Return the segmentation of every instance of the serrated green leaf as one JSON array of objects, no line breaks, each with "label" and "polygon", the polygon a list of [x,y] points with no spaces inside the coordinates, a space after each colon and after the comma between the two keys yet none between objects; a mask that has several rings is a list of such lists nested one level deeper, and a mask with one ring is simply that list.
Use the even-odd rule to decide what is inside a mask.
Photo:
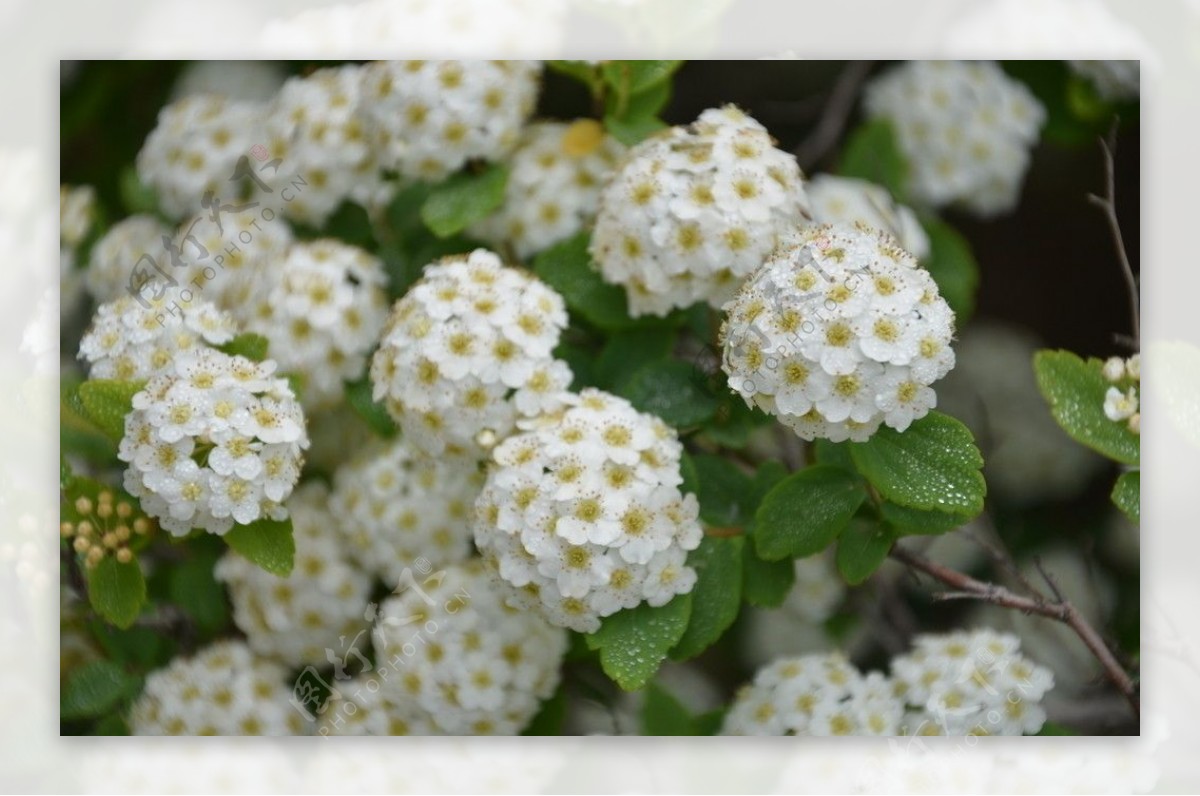
[{"label": "serrated green leaf", "polygon": [[746,602],[759,607],[772,608],[782,605],[795,583],[795,569],[793,561],[787,558],[776,561],[766,561],[757,554],[752,533],[743,548],[743,595]]},{"label": "serrated green leaf", "polygon": [[354,382],[347,382],[345,388],[347,402],[355,412],[376,434],[385,439],[392,439],[398,432],[398,428],[385,407],[380,403],[376,403],[373,399],[373,386],[368,377],[364,377]]},{"label": "serrated green leaf", "polygon": [[908,165],[896,141],[895,135],[890,123],[881,118],[863,124],[852,132],[845,143],[841,156],[838,173],[844,176],[868,180],[886,188],[897,201],[903,202],[907,192]]},{"label": "serrated green leaf", "polygon": [[561,294],[572,311],[601,329],[615,331],[664,323],[662,319],[631,318],[628,313],[626,296],[621,288],[604,282],[592,265],[591,257],[588,251],[589,237],[588,233],[581,233],[543,251],[534,258],[533,269],[538,276]]},{"label": "serrated green leaf", "polygon": [[1129,429],[1127,423],[1109,420],[1104,411],[1105,394],[1112,385],[1102,374],[1103,363],[1095,358],[1084,360],[1072,352],[1044,350],[1034,356],[1034,366],[1039,388],[1049,404],[1054,417],[1061,427],[1076,441],[1123,464],[1136,465],[1140,463],[1140,437]]},{"label": "serrated green leaf", "polygon": [[705,387],[705,376],[691,364],[676,360],[666,360],[645,365],[636,372],[619,392],[639,410],[657,415],[668,424],[677,428],[684,428],[700,424],[713,417],[718,406],[718,401]]},{"label": "serrated green leaf", "polygon": [[857,585],[863,582],[874,573],[886,558],[894,540],[894,536],[885,525],[863,518],[855,518],[839,537],[836,555],[836,566],[848,584]]},{"label": "serrated green leaf", "polygon": [[565,692],[561,684],[552,696],[544,701],[538,711],[521,733],[522,736],[556,736],[561,735],[567,709],[567,704]]},{"label": "serrated green leaf", "polygon": [[109,438],[119,442],[124,437],[125,418],[132,410],[132,397],[144,387],[144,382],[132,382],[113,380],[93,380],[84,381],[79,387],[78,398],[86,418]]},{"label": "serrated green leaf", "polygon": [[979,269],[969,243],[957,230],[939,219],[927,217],[922,222],[930,241],[930,253],[923,263],[938,285],[940,294],[947,302],[956,315],[956,323],[960,329],[973,313],[979,278]]},{"label": "serrated green leaf", "polygon": [[89,602],[98,615],[120,628],[128,628],[136,619],[146,599],[146,582],[136,557],[128,563],[121,563],[113,556],[105,556],[93,569],[84,568],[88,592]]},{"label": "serrated green leaf", "polygon": [[221,351],[232,356],[241,356],[256,362],[261,362],[266,359],[269,347],[269,340],[264,336],[254,333],[244,333],[236,336],[232,341],[216,347]]},{"label": "serrated green leaf", "polygon": [[284,577],[290,574],[294,565],[295,548],[292,523],[291,519],[277,521],[264,518],[247,525],[236,525],[222,537],[229,546],[244,557],[268,572]]},{"label": "serrated green leaf", "polygon": [[915,422],[903,433],[887,427],[880,428],[867,442],[850,444],[850,452],[858,470],[884,498],[904,507],[976,516],[982,511],[986,488],[981,469],[983,460],[970,431],[960,421],[933,410]]},{"label": "serrated green leaf", "polygon": [[1140,523],[1140,471],[1130,471],[1122,474],[1116,481],[1111,497],[1115,505],[1135,523]]},{"label": "serrated green leaf", "polygon": [[888,501],[883,501],[880,506],[881,517],[900,535],[936,535],[948,532],[964,525],[972,519],[972,514],[915,509],[897,505]]},{"label": "serrated green leaf", "polygon": [[642,734],[648,736],[691,736],[697,734],[695,723],[687,709],[672,695],[656,683],[651,682],[646,688],[641,710]]},{"label": "serrated green leaf", "polygon": [[460,232],[471,224],[484,218],[498,208],[503,203],[508,176],[508,168],[501,164],[494,164],[477,174],[463,172],[452,176],[432,190],[421,206],[420,217],[427,227],[440,238],[445,238]]},{"label": "serrated green leaf", "polygon": [[755,519],[754,541],[759,556],[768,561],[814,555],[823,550],[837,538],[866,497],[866,493],[858,479],[840,469],[825,465],[814,465],[791,475],[779,483],[767,494],[758,508]]},{"label": "serrated green leaf", "polygon": [[665,605],[655,608],[643,602],[634,608],[622,610],[604,619],[600,629],[588,637],[588,645],[600,651],[600,662],[605,673],[624,690],[638,690],[652,679],[670,649],[676,644],[686,631],[691,611],[691,594],[677,596]]},{"label": "serrated green leaf", "polygon": [[724,458],[709,454],[700,454],[690,457],[697,479],[697,495],[700,505],[700,516],[704,523],[716,527],[742,526],[753,516],[755,506],[751,503],[752,479],[736,465]]},{"label": "serrated green leaf", "polygon": [[740,537],[719,538],[710,536],[704,538],[698,548],[688,555],[688,564],[697,572],[697,581],[692,591],[692,608],[688,626],[682,638],[670,652],[670,657],[675,660],[685,660],[696,656],[717,641],[736,619],[740,607],[743,577],[742,552],[745,540]]},{"label": "serrated green leaf", "polygon": [[598,385],[608,390],[617,392],[628,383],[641,367],[666,359],[670,355],[677,333],[675,329],[667,327],[651,327],[613,333],[594,362],[593,372]]},{"label": "serrated green leaf", "polygon": [[118,664],[105,660],[98,660],[87,663],[75,671],[65,685],[60,698],[60,718],[67,720],[97,717],[113,709],[124,699],[132,696],[139,684],[138,678],[128,675]]}]

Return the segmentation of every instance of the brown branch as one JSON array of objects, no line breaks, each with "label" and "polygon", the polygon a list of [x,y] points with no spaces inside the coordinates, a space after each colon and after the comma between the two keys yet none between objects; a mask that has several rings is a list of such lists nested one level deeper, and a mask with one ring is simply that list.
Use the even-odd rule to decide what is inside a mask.
[{"label": "brown branch", "polygon": [[1101,138],[1100,145],[1104,156],[1105,192],[1103,197],[1089,193],[1087,199],[1094,205],[1101,209],[1108,224],[1125,281],[1130,303],[1134,348],[1140,348],[1140,301],[1138,284],[1128,257],[1119,221],[1116,212],[1115,165],[1114,160],[1117,127],[1115,122],[1107,140]]},{"label": "brown branch", "polygon": [[795,155],[799,164],[806,172],[812,169],[834,145],[841,135],[853,110],[860,86],[869,74],[874,61],[852,61],[844,69],[835,82],[824,110],[814,130],[796,148]]},{"label": "brown branch", "polygon": [[1124,696],[1136,715],[1140,716],[1140,704],[1137,686],[1119,664],[1113,654],[1096,631],[1070,602],[1064,600],[1050,601],[1040,597],[1024,597],[996,584],[980,581],[965,574],[951,569],[895,545],[891,551],[890,556],[910,568],[924,573],[955,590],[934,596],[937,600],[970,599],[982,601],[1028,614],[1036,614],[1060,621],[1070,627],[1079,637],[1101,664],[1110,680]]}]

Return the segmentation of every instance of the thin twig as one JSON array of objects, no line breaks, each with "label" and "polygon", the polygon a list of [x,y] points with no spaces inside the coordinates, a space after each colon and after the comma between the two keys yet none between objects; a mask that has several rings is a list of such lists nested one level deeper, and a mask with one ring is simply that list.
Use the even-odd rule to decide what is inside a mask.
[{"label": "thin twig", "polygon": [[873,65],[874,61],[851,61],[838,77],[831,91],[829,100],[815,128],[795,150],[796,159],[803,170],[809,171],[818,163],[839,139],[853,110],[860,85],[867,77]]},{"label": "thin twig", "polygon": [[1125,281],[1130,303],[1134,348],[1140,347],[1140,301],[1138,284],[1128,257],[1119,221],[1116,212],[1115,165],[1114,159],[1117,127],[1115,121],[1107,140],[1101,139],[1100,144],[1104,157],[1105,193],[1103,197],[1093,194],[1088,194],[1088,200],[1103,211],[1108,224]]},{"label": "thin twig", "polygon": [[896,545],[892,549],[890,555],[911,569],[922,572],[956,590],[936,595],[935,600],[974,599],[1030,614],[1036,614],[1057,620],[1069,626],[1079,637],[1101,664],[1110,680],[1124,696],[1136,715],[1140,715],[1140,704],[1137,686],[1119,664],[1113,654],[1096,631],[1070,602],[1063,600],[1054,601],[1018,595],[999,585],[981,581],[936,563]]},{"label": "thin twig", "polygon": [[1048,585],[1056,599],[1060,603],[1065,601],[1056,581],[1044,568],[1040,556],[1034,556],[1034,562],[1035,566],[1042,578]]},{"label": "thin twig", "polygon": [[[964,529],[963,533],[985,551],[993,561],[996,566],[1006,571],[1029,596],[1040,596],[1038,591],[1028,580],[1018,567],[1012,557],[1000,542],[992,542],[973,530]],[[998,537],[990,523],[981,518],[987,515],[981,515],[980,523],[992,535]]]}]

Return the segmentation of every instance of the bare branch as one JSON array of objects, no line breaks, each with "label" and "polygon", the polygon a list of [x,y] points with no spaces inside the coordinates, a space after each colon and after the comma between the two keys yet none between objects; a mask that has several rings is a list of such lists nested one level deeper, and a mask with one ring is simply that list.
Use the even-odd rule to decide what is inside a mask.
[{"label": "bare branch", "polygon": [[1114,155],[1116,147],[1117,125],[1115,121],[1107,139],[1101,139],[1100,144],[1104,158],[1105,192],[1103,197],[1088,193],[1088,201],[1102,210],[1108,224],[1125,281],[1130,303],[1134,348],[1140,348],[1140,298],[1138,284],[1128,257],[1116,210],[1115,168]]},{"label": "bare branch", "polygon": [[853,110],[859,87],[868,75],[873,65],[874,61],[851,61],[836,80],[825,108],[815,128],[795,150],[797,161],[806,172],[812,169],[837,142]]}]

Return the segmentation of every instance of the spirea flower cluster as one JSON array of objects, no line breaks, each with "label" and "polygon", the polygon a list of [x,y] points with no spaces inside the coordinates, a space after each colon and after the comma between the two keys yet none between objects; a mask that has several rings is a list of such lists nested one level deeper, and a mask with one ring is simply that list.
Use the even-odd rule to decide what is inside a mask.
[{"label": "spirea flower cluster", "polygon": [[972,631],[958,631],[943,635],[921,635],[915,638],[913,650],[892,660],[891,674],[896,694],[909,706],[900,732],[907,735],[1011,735],[1034,734],[1041,729],[1046,717],[1040,701],[1055,683],[1051,671],[1020,655],[1018,639],[1013,635],[980,629]]},{"label": "spirea flower cluster", "polygon": [[883,423],[902,432],[937,403],[930,385],[951,370],[955,361],[951,346],[955,319],[932,278],[889,234],[864,227],[812,226],[793,233],[725,308],[727,317],[721,331],[723,366],[730,387],[748,403],[774,415],[804,439],[865,440]]},{"label": "spirea flower cluster", "polygon": [[908,192],[914,201],[936,207],[954,205],[987,218],[1015,208],[1032,150],[1047,113],[1025,85],[1007,76],[996,62],[916,61],[896,66],[867,85],[863,99],[867,116],[889,120],[909,166]]},{"label": "spirea flower cluster", "polygon": [[1133,433],[1140,434],[1140,354],[1135,354],[1129,358],[1111,357],[1105,362],[1102,373],[1112,385],[1107,389],[1103,406],[1105,415],[1109,420],[1126,423]]},{"label": "spirea flower cluster", "polygon": [[723,725],[722,734],[728,735],[885,736],[896,735],[904,712],[903,704],[894,694],[888,679],[878,673],[864,675],[840,655],[832,653],[781,659],[759,670],[752,683],[742,687],[737,694]]},{"label": "spirea flower cluster", "polygon": [[680,457],[683,449],[674,431],[654,416],[638,412],[628,402],[595,389],[568,398],[571,405],[559,414],[545,417],[530,430],[509,438],[495,449],[486,484],[476,503],[475,541],[484,557],[513,589],[511,600],[522,608],[540,610],[553,624],[586,633],[598,630],[601,618],[644,602],[657,607],[692,589],[697,576],[686,563],[687,552],[698,547],[702,537],[695,496],[681,494]]},{"label": "spirea flower cluster", "polygon": [[517,256],[524,259],[575,234],[594,220],[601,191],[626,148],[606,133],[600,123],[591,119],[582,119],[573,123],[539,122],[525,128],[518,146],[507,162],[510,170],[503,204],[496,212],[469,228],[468,232],[479,240],[498,245],[509,244]]},{"label": "spirea flower cluster", "polygon": [[590,251],[606,281],[625,287],[631,315],[662,314],[703,300],[718,308],[734,295],[742,279],[759,267],[784,233],[808,218],[808,203],[796,158],[776,148],[766,129],[734,106],[706,110],[692,126],[672,128],[635,145],[602,195]]},{"label": "spirea flower cluster", "polygon": [[[253,303],[264,282],[270,284],[279,279],[281,268],[295,239],[289,225],[277,217],[268,223],[256,212],[250,210],[240,213],[221,213],[218,222],[206,213],[185,220],[174,232],[172,248],[186,268],[178,281],[194,289],[199,286],[202,295],[232,313],[243,323],[252,317]],[[158,247],[155,251],[161,267],[174,266],[169,254]]]},{"label": "spirea flower cluster", "polygon": [[375,401],[383,401],[409,441],[419,450],[434,456],[450,453],[481,458],[489,445],[509,434],[520,417],[532,417],[555,406],[559,394],[571,383],[571,370],[551,354],[568,319],[562,296],[526,272],[503,265],[497,255],[479,248],[468,255],[452,256],[425,267],[423,276],[394,306],[370,369]]},{"label": "spirea flower cluster", "polygon": [[233,618],[254,653],[293,667],[328,664],[327,651],[342,652],[338,639],[355,639],[361,631],[365,639],[369,626],[365,616],[372,580],[347,559],[328,500],[328,489],[315,481],[299,488],[286,502],[294,527],[295,558],[292,573],[284,578],[267,571],[233,551],[227,552],[214,568],[215,577],[226,585],[233,608]]},{"label": "spirea flower cluster", "polygon": [[387,315],[386,277],[381,260],[358,248],[332,239],[292,243],[281,260],[253,271],[248,303],[239,314],[248,330],[262,335],[270,341],[270,353],[284,370],[301,374],[304,378],[303,403],[310,409],[335,404],[344,394],[344,382],[357,380],[366,370],[367,355],[377,340]]},{"label": "spirea flower cluster", "polygon": [[143,691],[131,708],[129,725],[133,735],[226,736],[245,735],[278,736],[299,735],[303,728],[301,715],[289,702],[290,691],[286,683],[287,671],[282,665],[257,658],[243,642],[220,640],[191,657],[175,657],[166,668],[150,673]]},{"label": "spirea flower cluster", "polygon": [[540,81],[540,65],[533,61],[465,61],[382,61],[369,64],[362,75],[361,103],[367,134],[371,136],[380,164],[407,179],[437,181],[449,175],[471,160],[500,160],[516,146],[521,129],[534,109]]},{"label": "spirea flower cluster", "polygon": [[891,233],[903,248],[921,261],[930,254],[930,242],[916,215],[910,208],[895,201],[885,187],[864,180],[825,174],[813,175],[806,187],[814,221],[821,224],[862,224]]},{"label": "spirea flower cluster", "polygon": [[205,199],[229,203],[236,199],[236,189],[230,181],[239,160],[261,143],[264,106],[258,103],[236,102],[217,95],[190,95],[168,105],[159,113],[157,125],[147,138],[137,157],[137,172],[142,183],[154,190],[161,209],[171,217],[178,218],[206,210]]},{"label": "spirea flower cluster", "polygon": [[179,356],[228,342],[238,333],[237,325],[230,315],[219,310],[211,303],[202,299],[185,302],[180,300],[179,291],[171,290],[158,299],[147,296],[135,298],[127,294],[99,306],[90,327],[81,340],[79,357],[88,363],[90,378],[130,381],[144,380],[172,372]]},{"label": "spirea flower cluster", "polygon": [[174,535],[186,535],[193,527],[224,535],[235,523],[248,524],[262,517],[281,520],[289,516],[283,505],[299,478],[303,450],[309,446],[304,415],[286,379],[275,377],[275,361],[258,362],[202,348],[175,356],[168,371],[151,379],[133,398],[133,411],[125,418],[125,431],[117,456],[128,465],[124,475],[124,488],[139,500],[144,511]]},{"label": "spirea flower cluster", "polygon": [[97,302],[107,302],[129,294],[131,280],[130,271],[144,255],[164,251],[163,238],[170,240],[174,231],[156,217],[146,214],[135,214],[115,223],[92,247],[84,277],[87,290]]},{"label": "spirea flower cluster", "polygon": [[[375,632],[378,663],[375,671],[345,688],[356,708],[323,720],[323,727],[358,734],[402,734],[416,730],[429,734],[468,735],[518,735],[558,686],[560,664],[567,648],[567,634],[533,613],[519,611],[506,605],[488,570],[477,559],[430,575],[382,604]],[[342,714],[359,715],[350,725],[337,720]]]},{"label": "spirea flower cluster", "polygon": [[412,567],[422,558],[435,568],[463,561],[471,554],[471,520],[474,502],[483,481],[474,464],[420,455],[404,438],[389,443],[372,445],[336,471],[330,502],[334,521],[343,535],[345,550],[362,569],[379,575],[389,586],[398,583],[405,568]]}]

